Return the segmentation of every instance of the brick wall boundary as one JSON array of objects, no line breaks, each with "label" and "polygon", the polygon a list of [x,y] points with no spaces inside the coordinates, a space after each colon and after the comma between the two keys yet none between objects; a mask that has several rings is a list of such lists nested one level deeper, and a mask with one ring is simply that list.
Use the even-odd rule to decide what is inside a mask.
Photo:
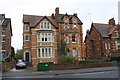
[{"label": "brick wall boundary", "polygon": [[67,69],[77,69],[84,68],[88,68],[101,67],[107,67],[112,66],[112,63],[110,62],[104,62],[100,63],[92,63],[78,64],[50,64],[49,67],[50,70],[54,70]]}]

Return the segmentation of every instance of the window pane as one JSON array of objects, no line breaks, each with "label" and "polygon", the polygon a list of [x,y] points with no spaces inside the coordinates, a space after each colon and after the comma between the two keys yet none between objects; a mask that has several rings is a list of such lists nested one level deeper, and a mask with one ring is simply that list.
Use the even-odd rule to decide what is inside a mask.
[{"label": "window pane", "polygon": [[41,22],[41,26],[40,26],[42,30],[43,28],[43,22]]},{"label": "window pane", "polygon": [[48,40],[50,43],[50,33],[48,33]]},{"label": "window pane", "polygon": [[45,48],[45,57],[48,57],[47,50],[47,48]]},{"label": "window pane", "polygon": [[68,24],[65,24],[65,27],[63,28],[67,29],[68,28]]},{"label": "window pane", "polygon": [[45,41],[47,41],[47,33],[45,33]]},{"label": "window pane", "polygon": [[73,21],[76,22],[76,18],[74,18]]},{"label": "window pane", "polygon": [[47,25],[47,29],[50,29],[50,23],[48,21]]},{"label": "window pane", "polygon": [[66,37],[66,43],[69,43],[69,36],[68,35],[64,36]]},{"label": "window pane", "polygon": [[77,56],[76,55],[76,49],[74,49],[76,48],[72,49],[73,57]]},{"label": "window pane", "polygon": [[70,50],[68,49],[66,49],[67,55],[70,55]]},{"label": "window pane", "polygon": [[51,48],[49,48],[49,57],[51,57]]},{"label": "window pane", "polygon": [[54,57],[54,48],[52,48],[52,53],[51,57]]},{"label": "window pane", "polygon": [[44,22],[44,29],[46,29],[46,22]]},{"label": "window pane", "polygon": [[42,57],[44,57],[44,48],[42,48]]},{"label": "window pane", "polygon": [[72,42],[75,42],[75,35],[72,35]]},{"label": "window pane", "polygon": [[52,40],[54,43],[54,34],[52,34]]},{"label": "window pane", "polygon": [[73,26],[75,29],[77,27],[75,23]]},{"label": "window pane", "polygon": [[44,41],[44,33],[42,33],[42,41]]},{"label": "window pane", "polygon": [[5,39],[5,36],[2,36],[2,40],[4,43]]},{"label": "window pane", "polygon": [[40,33],[38,33],[38,41],[40,41]]},{"label": "window pane", "polygon": [[29,40],[29,36],[27,34],[25,37],[25,40]]},{"label": "window pane", "polygon": [[38,50],[38,57],[41,57],[40,51],[40,47]]},{"label": "window pane", "polygon": [[25,28],[25,31],[29,31],[29,27],[27,25]]}]

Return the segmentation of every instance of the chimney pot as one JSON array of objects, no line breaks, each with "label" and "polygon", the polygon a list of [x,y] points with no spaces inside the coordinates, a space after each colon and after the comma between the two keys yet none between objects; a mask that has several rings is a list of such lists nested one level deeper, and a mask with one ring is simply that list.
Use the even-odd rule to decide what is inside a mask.
[{"label": "chimney pot", "polygon": [[58,6],[55,10],[55,16],[58,16],[59,14],[59,8]]},{"label": "chimney pot", "polygon": [[110,18],[108,23],[111,25],[115,25],[115,21],[113,17],[111,20]]}]

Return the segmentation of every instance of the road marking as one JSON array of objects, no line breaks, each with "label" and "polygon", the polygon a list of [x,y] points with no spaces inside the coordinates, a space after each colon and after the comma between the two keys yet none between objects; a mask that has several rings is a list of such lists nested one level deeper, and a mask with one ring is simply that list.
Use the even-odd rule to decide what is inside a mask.
[{"label": "road marking", "polygon": [[40,76],[41,75],[37,76],[24,76],[12,77],[2,77],[5,78],[53,78],[55,76],[47,76],[49,75],[43,76],[44,75]]},{"label": "road marking", "polygon": [[86,75],[89,74],[87,75],[92,74],[98,74],[105,73],[109,73],[107,72],[94,72],[90,73],[85,73],[73,74],[74,75]]},{"label": "road marking", "polygon": [[54,71],[50,71],[48,72],[52,72]]},{"label": "road marking", "polygon": [[33,72],[31,73],[35,74],[38,73],[36,74],[42,73],[46,73],[44,72]]}]

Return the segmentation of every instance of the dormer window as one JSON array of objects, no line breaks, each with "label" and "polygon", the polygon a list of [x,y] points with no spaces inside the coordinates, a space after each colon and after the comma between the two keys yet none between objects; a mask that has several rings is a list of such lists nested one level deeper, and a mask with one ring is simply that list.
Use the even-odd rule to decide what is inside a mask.
[{"label": "dormer window", "polygon": [[68,18],[67,17],[63,20],[66,22],[68,22]]},{"label": "dormer window", "polygon": [[77,19],[75,18],[73,18],[73,22],[77,22]]},{"label": "dormer window", "polygon": [[40,23],[40,29],[45,30],[49,30],[50,28],[50,23],[46,21],[47,22],[44,21]]},{"label": "dormer window", "polygon": [[66,30],[68,28],[68,24],[65,24],[64,27]]}]

